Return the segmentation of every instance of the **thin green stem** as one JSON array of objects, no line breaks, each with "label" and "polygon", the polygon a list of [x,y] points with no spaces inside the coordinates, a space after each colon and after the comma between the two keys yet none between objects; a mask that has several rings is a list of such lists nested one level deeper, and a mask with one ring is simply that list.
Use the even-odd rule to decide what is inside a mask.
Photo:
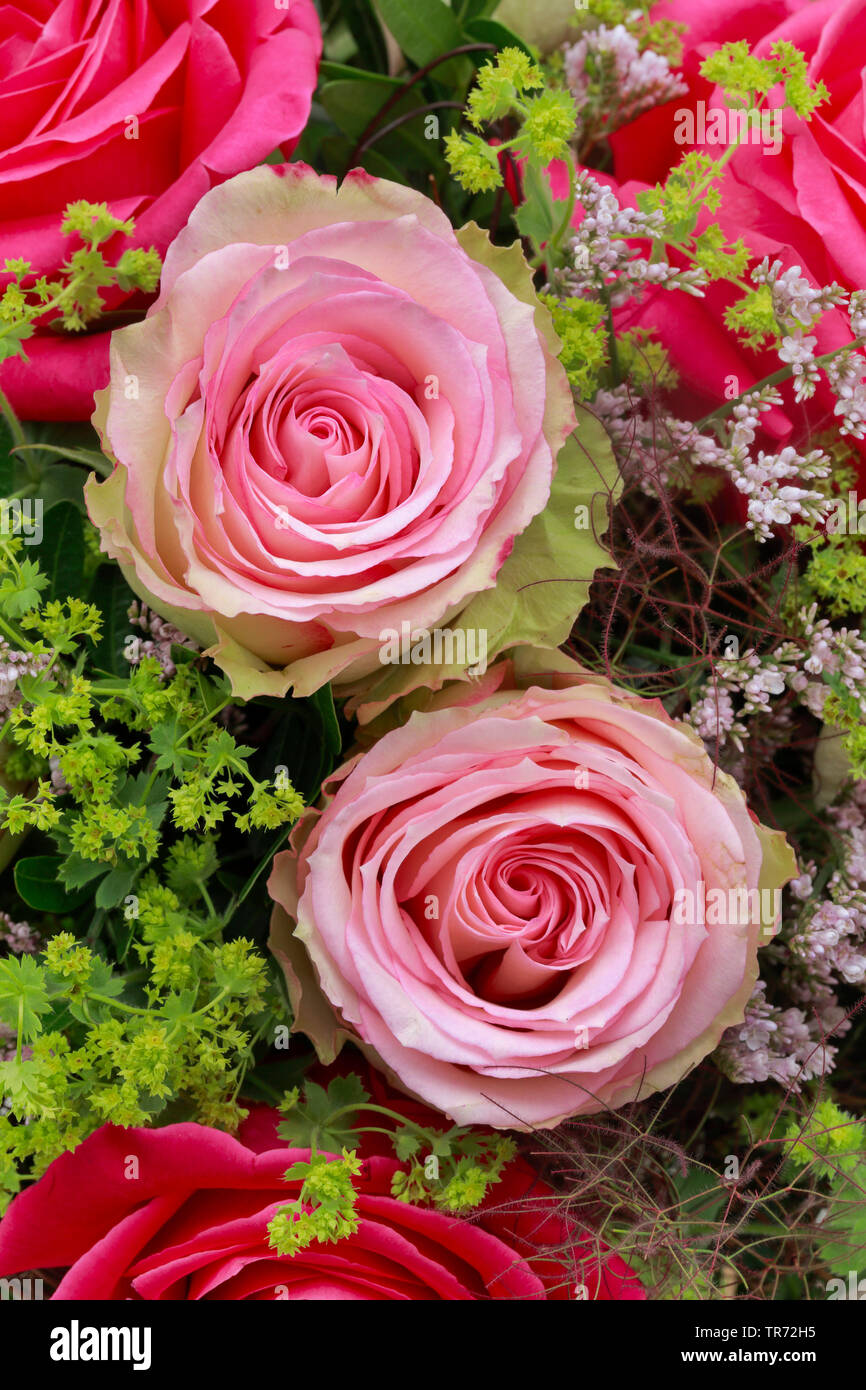
[{"label": "thin green stem", "polygon": [[88,998],[128,1013],[141,1016],[152,1017],[152,1010],[135,1006],[127,1005],[116,999],[96,992],[88,991]]},{"label": "thin green stem", "polygon": [[195,1018],[209,1011],[219,1004],[230,992],[230,986],[224,986],[212,999],[188,1016],[190,1018]]},{"label": "thin green stem", "polygon": [[[254,1077],[255,1086],[263,1091],[271,1097],[275,1102],[279,1103],[282,1099],[284,1093],[266,1082],[256,1073]],[[242,1076],[234,1094],[234,1098],[237,1099],[241,1085],[246,1076]]]},{"label": "thin green stem", "polygon": [[26,445],[28,441],[23,428],[5,394],[0,389],[0,413],[6,421],[16,446]]},{"label": "thin green stem", "polygon": [[258,880],[267,869],[278,851],[289,837],[293,827],[294,821],[283,827],[283,828],[270,851],[263,859],[253,872],[238,894],[234,895],[225,916],[226,923],[230,922],[235,912],[252,890]]},{"label": "thin green stem", "polygon": [[[370,1102],[358,1102],[341,1107],[328,1117],[328,1124],[332,1125],[334,1121],[346,1114],[362,1111],[381,1114],[398,1123],[414,1130],[421,1136],[429,1137],[430,1131],[394,1111]],[[315,1132],[316,1137],[318,1133],[318,1127]]]},{"label": "thin green stem", "polygon": [[[723,418],[744,401],[745,398],[763,390],[783,383],[792,376],[792,366],[787,366],[765,377],[747,390],[719,407],[696,423],[695,429],[700,432],[715,420]],[[856,339],[813,360],[816,366],[822,366],[844,352],[863,346],[862,340]]]},{"label": "thin green stem", "polygon": [[602,292],[602,297],[605,307],[611,366],[615,387],[622,382],[621,366],[619,358],[613,313],[612,298],[609,287]]},{"label": "thin green stem", "polygon": [[0,616],[0,628],[10,639],[16,643],[16,647],[20,650],[26,648],[32,651],[35,650],[34,644],[30,642],[19,633],[4,619]]},{"label": "thin green stem", "polygon": [[199,727],[213,719],[224,709],[231,703],[230,699],[226,699],[212,710],[207,712],[202,716],[182,735],[178,739],[175,745],[177,747],[191,737],[193,733],[197,731]]},{"label": "thin green stem", "polygon": [[562,241],[570,229],[576,203],[577,187],[577,173],[574,159],[570,150],[567,156],[567,162],[569,178],[569,196],[566,202],[566,207],[559,225],[555,231],[550,244],[556,254]]},{"label": "thin green stem", "polygon": [[202,879],[197,882],[198,890],[207,908],[210,915],[215,918],[217,915],[214,905],[208,890],[206,884]]}]

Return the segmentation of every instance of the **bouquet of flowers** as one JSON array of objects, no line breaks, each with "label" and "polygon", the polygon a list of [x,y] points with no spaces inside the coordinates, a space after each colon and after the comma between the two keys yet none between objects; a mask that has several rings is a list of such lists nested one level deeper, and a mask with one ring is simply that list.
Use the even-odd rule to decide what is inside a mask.
[{"label": "bouquet of flowers", "polygon": [[863,1074],[866,961],[866,11],[853,0],[242,0],[30,0],[3,10],[0,67],[0,1297],[141,1301],[410,1300],[774,1301],[866,1297],[866,1141]]}]

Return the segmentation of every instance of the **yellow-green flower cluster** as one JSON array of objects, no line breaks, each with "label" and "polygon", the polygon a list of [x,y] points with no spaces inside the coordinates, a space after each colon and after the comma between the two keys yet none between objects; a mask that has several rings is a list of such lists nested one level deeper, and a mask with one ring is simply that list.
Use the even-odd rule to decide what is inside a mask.
[{"label": "yellow-green flower cluster", "polygon": [[268,1224],[269,1244],[281,1255],[290,1257],[315,1243],[334,1243],[356,1232],[360,1223],[356,1209],[357,1197],[353,1180],[362,1170],[362,1165],[355,1152],[343,1149],[341,1159],[314,1152],[307,1161],[296,1162],[285,1173],[286,1182],[302,1181],[299,1196],[280,1210]]},{"label": "yellow-green flower cluster", "polygon": [[34,276],[30,262],[22,258],[6,259],[3,271],[13,277],[0,298],[0,359],[24,354],[23,342],[32,335],[37,320],[55,321],[67,331],[80,332],[101,315],[104,307],[103,291],[116,285],[125,292],[138,289],[150,294],[157,288],[161,272],[161,260],[155,249],[131,248],[125,250],[114,266],[107,261],[99,248],[117,233],[129,238],[134,232],[134,222],[115,218],[105,203],[95,204],[81,200],[67,206],[61,227],[64,236],[78,236],[84,245],[72,251],[56,279]]},{"label": "yellow-green flower cluster", "polygon": [[521,123],[517,135],[492,146],[476,134],[450,134],[446,139],[446,154],[453,174],[467,191],[478,193],[499,188],[503,181],[499,160],[501,153],[512,149],[518,158],[531,160],[544,167],[555,159],[567,157],[576,126],[576,113],[571,93],[547,86],[541,70],[518,48],[506,48],[480,70],[475,87],[468,97],[467,113],[470,123],[479,131],[483,125],[509,117]]},{"label": "yellow-green flower cluster", "polygon": [[784,89],[784,104],[791,107],[798,116],[808,120],[820,104],[829,99],[829,92],[824,83],[810,83],[805,55],[789,41],[778,41],[772,45],[770,58],[758,58],[751,52],[747,41],[726,43],[703,62],[700,73],[707,80],[723,87],[728,94],[739,100],[736,104],[755,105],[757,97],[766,95],[781,84]]},{"label": "yellow-green flower cluster", "polygon": [[0,960],[0,1021],[19,1033],[15,1059],[0,1063],[0,1086],[10,1112],[0,1117],[0,1211],[4,1184],[7,1197],[18,1189],[20,1169],[29,1164],[35,1177],[58,1155],[104,1123],[132,1126],[149,1125],[170,1103],[198,1122],[234,1129],[246,1113],[237,1100],[241,1082],[253,1061],[252,1042],[275,1018],[265,962],[249,940],[207,943],[194,928],[195,916],[174,898],[177,927],[165,911],[158,926],[157,893],[152,890],[146,904],[147,940],[135,949],[146,969],[120,977],[85,944],[66,931],[52,937],[40,958]]}]

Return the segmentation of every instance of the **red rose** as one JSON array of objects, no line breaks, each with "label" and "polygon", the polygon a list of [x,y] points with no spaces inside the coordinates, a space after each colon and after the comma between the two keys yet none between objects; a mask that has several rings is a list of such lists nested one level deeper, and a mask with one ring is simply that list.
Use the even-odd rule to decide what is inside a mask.
[{"label": "red rose", "polygon": [[386,1300],[568,1299],[582,1283],[589,1299],[632,1300],[646,1297],[636,1277],[618,1256],[609,1256],[602,1268],[588,1247],[572,1246],[567,1267],[559,1250],[544,1255],[544,1247],[561,1246],[566,1234],[552,1194],[521,1159],[512,1163],[484,1209],[469,1220],[398,1202],[389,1195],[395,1162],[383,1156],[368,1157],[358,1181],[359,1231],[335,1244],[315,1245],[288,1259],[269,1248],[267,1225],[280,1207],[297,1195],[297,1185],[283,1181],[284,1170],[310,1153],[287,1148],[276,1136],[277,1112],[258,1106],[237,1137],[188,1122],[154,1130],[102,1127],[76,1150],[57,1159],[38,1182],[16,1198],[0,1225],[0,1278],[30,1269],[67,1268],[54,1299],[231,1300]]},{"label": "red rose", "polygon": [[[623,204],[632,205],[640,188],[662,180],[690,149],[698,146],[717,159],[725,147],[676,143],[690,131],[710,130],[710,113],[725,108],[723,94],[699,75],[700,64],[722,44],[746,39],[759,57],[768,57],[775,42],[789,41],[804,52],[811,82],[824,82],[831,96],[807,122],[786,111],[779,130],[785,140],[744,141],[731,159],[723,181],[721,208],[700,222],[718,221],[732,240],[741,236],[759,259],[781,260],[784,269],[797,265],[818,286],[836,281],[849,290],[866,288],[866,10],[859,0],[692,0],[667,0],[653,9],[653,19],[671,18],[687,25],[683,71],[690,91],[621,129],[612,139],[615,178]],[[722,322],[722,312],[736,296],[725,284],[715,284],[701,300],[659,289],[649,291],[637,311],[628,306],[619,317],[621,327],[654,327],[680,373],[682,388],[674,404],[686,415],[697,417],[779,369],[777,354],[743,347]],[[786,390],[787,408],[770,411],[761,421],[768,435],[781,446],[833,425],[835,398],[823,376],[813,400],[798,406]],[[817,356],[847,344],[853,336],[845,313],[836,309],[827,313],[815,330]],[[851,446],[866,460],[866,443],[850,439]],[[688,112],[697,113],[701,102],[704,117],[689,125]]]},{"label": "red rose", "polygon": [[[30,260],[37,274],[56,272],[73,245],[59,234],[62,209],[73,200],[107,201],[114,215],[136,220],[135,244],[165,250],[201,197],[217,183],[260,162],[278,146],[288,155],[307,123],[322,39],[312,0],[291,0],[287,7],[266,0],[35,0],[4,6],[0,20],[0,264],[13,256]],[[30,366],[19,358],[3,364],[0,383],[20,415],[31,418],[89,418],[94,392],[108,380],[108,332],[61,338],[48,329],[26,343]]]},{"label": "red rose", "polygon": [[[705,59],[726,42],[746,41],[753,48],[760,44],[762,55],[769,49],[762,40],[804,8],[826,16],[827,8],[838,7],[838,0],[715,0],[661,0],[652,10],[652,20],[671,20],[685,26],[683,62],[677,72],[688,86],[689,92],[655,108],[615,133],[611,138],[615,159],[615,172],[620,181],[635,179],[653,184],[665,179],[669,170],[679,162],[686,150],[676,142],[677,113],[687,106],[695,109],[699,100],[710,103],[714,86],[700,75],[700,68]],[[802,46],[798,33],[786,31],[783,36]]]}]

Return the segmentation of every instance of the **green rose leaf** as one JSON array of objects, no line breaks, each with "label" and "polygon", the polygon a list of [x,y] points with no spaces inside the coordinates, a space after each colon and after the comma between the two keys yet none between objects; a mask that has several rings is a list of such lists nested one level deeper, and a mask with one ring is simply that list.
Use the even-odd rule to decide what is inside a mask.
[{"label": "green rose leaf", "polygon": [[495,44],[497,48],[517,48],[526,53],[528,57],[533,57],[532,51],[524,41],[512,30],[497,20],[478,18],[467,23],[464,27],[466,36],[470,39],[478,42]]},{"label": "green rose leaf", "polygon": [[297,1102],[289,1111],[287,1117],[278,1127],[278,1133],[294,1147],[324,1150],[339,1154],[343,1148],[352,1146],[357,1113],[370,1098],[359,1077],[353,1072],[346,1076],[334,1078],[326,1089],[309,1081],[305,1082],[303,1102]]},{"label": "green rose leaf", "polygon": [[451,9],[441,0],[375,0],[377,10],[383,22],[406,55],[420,67],[462,44],[463,38],[460,27]]},{"label": "green rose leaf", "polygon": [[14,878],[16,890],[27,906],[41,912],[62,913],[73,911],[88,899],[88,890],[68,891],[61,880],[61,871],[64,860],[59,856],[44,855],[30,857],[17,861],[14,867]]},{"label": "green rose leaf", "polygon": [[39,560],[42,570],[50,578],[45,598],[63,601],[70,595],[76,595],[81,591],[84,568],[84,537],[82,517],[79,508],[70,501],[61,501],[46,511],[44,518],[42,540],[39,550]]}]

